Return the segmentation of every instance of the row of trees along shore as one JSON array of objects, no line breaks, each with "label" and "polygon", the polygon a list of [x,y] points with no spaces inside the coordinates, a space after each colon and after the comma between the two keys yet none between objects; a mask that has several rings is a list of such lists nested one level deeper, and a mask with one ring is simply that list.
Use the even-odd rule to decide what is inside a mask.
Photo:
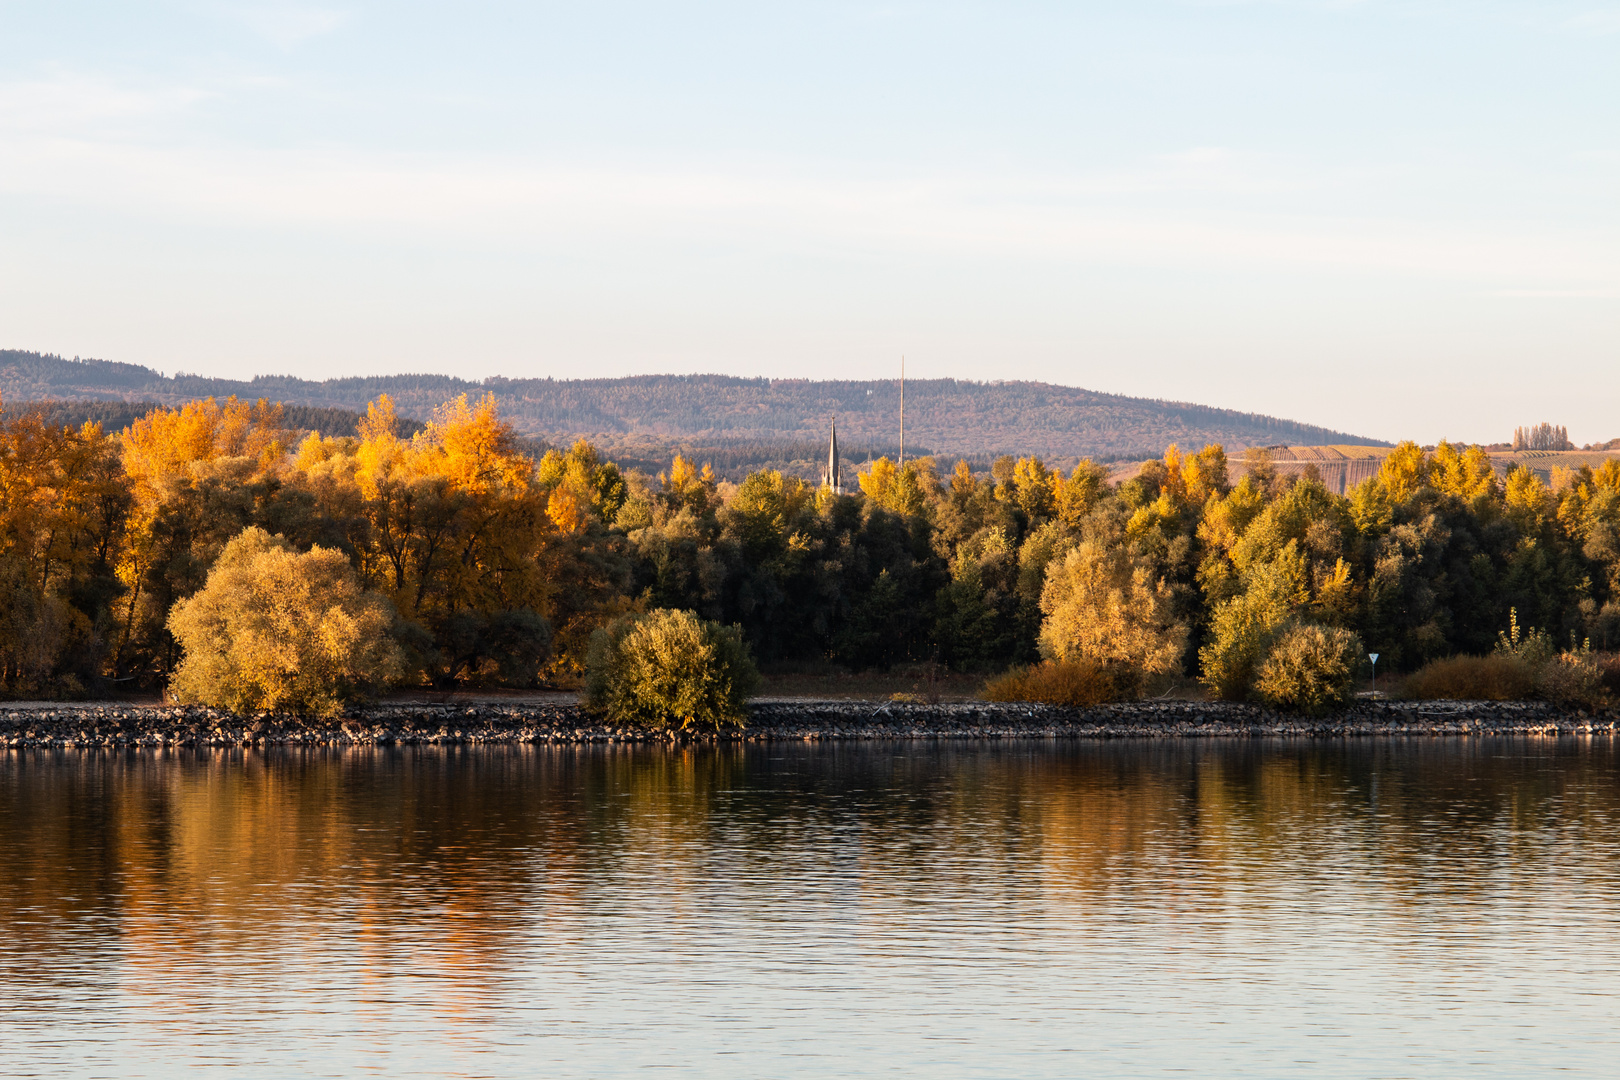
[{"label": "row of trees along shore", "polygon": [[1221,446],[1188,453],[1174,446],[1122,484],[1088,461],[1063,476],[1033,457],[998,459],[986,476],[961,464],[942,476],[931,459],[874,462],[859,475],[859,493],[843,496],[771,470],[730,485],[678,456],[658,477],[622,471],[584,442],[534,458],[498,415],[494,399],[452,401],[409,439],[386,396],[371,405],[356,438],[303,436],[286,428],[279,405],[208,400],[154,410],[117,435],[53,426],[33,412],[0,423],[0,690],[11,696],[67,696],[167,687],[184,661],[175,629],[217,634],[225,607],[180,609],[202,590],[227,544],[255,529],[233,566],[277,565],[297,593],[295,565],[273,551],[319,554],[322,580],[350,572],[367,597],[362,623],[388,627],[387,680],[436,687],[576,683],[592,632],[627,614],[673,608],[736,627],[762,663],[830,662],[858,670],[921,661],[987,674],[1042,660],[1082,660],[1153,675],[1197,677],[1224,698],[1250,696],[1279,640],[1293,633],[1296,648],[1377,649],[1385,671],[1409,670],[1450,655],[1490,653],[1512,617],[1559,642],[1620,646],[1620,461],[1543,480],[1521,467],[1500,478],[1480,447],[1400,445],[1376,475],[1341,497],[1311,474],[1283,476],[1254,450],[1235,484]]}]

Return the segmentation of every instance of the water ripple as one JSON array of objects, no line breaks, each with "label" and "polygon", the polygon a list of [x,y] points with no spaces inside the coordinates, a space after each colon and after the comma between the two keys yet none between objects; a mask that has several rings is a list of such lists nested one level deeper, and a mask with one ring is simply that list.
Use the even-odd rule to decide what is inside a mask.
[{"label": "water ripple", "polygon": [[534,748],[13,754],[0,758],[0,1059],[6,1076],[164,1076],[228,1070],[235,1076],[618,1076],[650,1071],[728,1076],[1434,1076],[1613,1075],[1620,962],[1620,760],[1605,741],[1423,740],[1372,742],[1131,742],[985,746],[878,744],[704,749]]}]

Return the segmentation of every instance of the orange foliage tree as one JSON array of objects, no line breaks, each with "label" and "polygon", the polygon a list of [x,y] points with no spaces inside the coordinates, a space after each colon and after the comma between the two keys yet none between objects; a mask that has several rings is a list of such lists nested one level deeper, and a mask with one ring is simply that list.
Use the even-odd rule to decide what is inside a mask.
[{"label": "orange foliage tree", "polygon": [[203,586],[208,570],[228,542],[245,528],[256,525],[309,542],[303,534],[322,529],[308,502],[285,493],[286,450],[290,435],[283,425],[281,406],[262,400],[250,405],[232,397],[221,403],[211,398],[172,408],[159,408],[133,423],[119,438],[121,468],[131,502],[120,549],[117,572],[122,588],[115,670],[143,680],[166,680],[180,656],[166,625],[171,607]]},{"label": "orange foliage tree", "polygon": [[128,499],[113,449],[96,423],[76,430],[46,425],[37,413],[29,412],[0,424],[0,688],[11,693],[46,693],[55,696],[83,693],[98,680],[113,630],[109,607],[119,590],[115,569]]}]

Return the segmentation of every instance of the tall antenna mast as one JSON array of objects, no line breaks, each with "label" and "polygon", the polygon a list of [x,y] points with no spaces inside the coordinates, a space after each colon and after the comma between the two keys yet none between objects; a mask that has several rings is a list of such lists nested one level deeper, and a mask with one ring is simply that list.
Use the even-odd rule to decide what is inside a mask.
[{"label": "tall antenna mast", "polygon": [[899,446],[899,458],[898,465],[903,466],[904,460],[904,420],[905,398],[905,359],[903,355],[901,361],[900,384],[900,423]]}]

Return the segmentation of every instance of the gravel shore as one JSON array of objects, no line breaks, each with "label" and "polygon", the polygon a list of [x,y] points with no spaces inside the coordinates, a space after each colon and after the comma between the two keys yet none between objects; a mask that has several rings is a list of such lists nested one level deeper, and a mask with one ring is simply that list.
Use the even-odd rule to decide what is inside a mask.
[{"label": "gravel shore", "polygon": [[1454,702],[1363,702],[1342,714],[1316,719],[1224,702],[1141,702],[1077,709],[1039,705],[972,702],[931,704],[837,701],[774,702],[754,704],[746,730],[713,735],[650,732],[602,723],[566,703],[376,705],[330,721],[273,715],[246,717],[199,707],[116,704],[0,709],[0,745],[15,748],[314,746],[446,744],[538,744],[857,740],[862,739],[1003,739],[1298,736],[1319,737],[1503,735],[1615,735],[1620,717],[1567,712],[1542,703]]}]

